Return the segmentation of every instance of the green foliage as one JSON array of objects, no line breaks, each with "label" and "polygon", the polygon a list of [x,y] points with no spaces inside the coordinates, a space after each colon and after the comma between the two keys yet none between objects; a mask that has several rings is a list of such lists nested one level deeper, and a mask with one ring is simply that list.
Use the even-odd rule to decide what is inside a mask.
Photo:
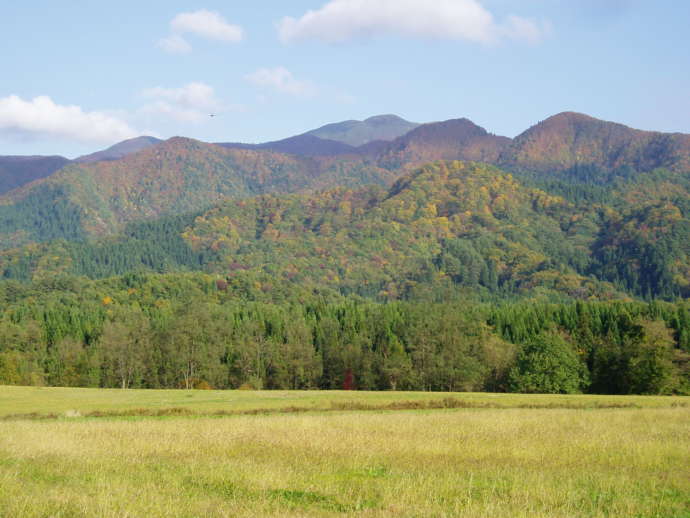
[{"label": "green foliage", "polygon": [[[88,207],[78,200],[89,199],[89,213],[100,210],[102,222],[137,220],[138,216],[124,207],[108,208],[97,200],[99,187],[92,180],[72,189],[69,199],[76,214],[70,239],[14,249],[0,254],[0,268],[5,278],[40,279],[64,272],[98,278],[140,270],[163,272],[198,270],[220,273],[229,281],[240,275],[270,292],[285,280],[291,285],[358,295],[377,300],[419,299],[446,300],[468,291],[490,300],[521,295],[553,300],[621,297],[625,294],[647,298],[687,297],[690,289],[690,226],[688,218],[690,187],[684,176],[662,169],[639,175],[624,167],[608,171],[584,165],[557,174],[547,183],[537,175],[519,172],[521,181],[489,165],[458,162],[436,162],[400,179],[389,189],[370,187],[355,189],[340,188],[316,194],[283,196],[268,195],[222,203],[213,209],[125,224],[118,236],[84,242],[85,228],[76,207]],[[199,152],[216,169],[249,151],[231,150],[236,155],[218,156],[204,147],[183,142],[176,143],[175,152],[192,155],[168,165],[184,175],[183,160],[197,160]],[[266,182],[236,193],[240,195],[273,190],[295,190],[288,185],[271,184]],[[331,167],[341,181],[360,166],[332,163]],[[10,225],[14,244],[31,239],[24,229]],[[331,185],[326,173],[313,180],[320,185]],[[192,204],[211,203],[205,194]],[[376,182],[365,174],[357,182]],[[58,236],[61,231],[50,231],[43,237]],[[64,215],[52,219],[57,222],[70,219]],[[177,211],[192,205],[181,205],[170,210]],[[11,204],[0,208],[12,212]]]},{"label": "green foliage", "polygon": [[62,277],[23,284],[12,281],[0,282],[0,382],[7,384],[165,388],[184,387],[299,389],[341,389],[347,385],[362,390],[509,390],[551,392],[654,393],[684,393],[690,385],[687,344],[690,322],[687,303],[599,303],[535,304],[529,301],[495,306],[464,299],[439,303],[420,301],[377,303],[329,292],[294,290],[275,284],[270,293],[250,283],[227,282],[206,274],[136,274],[94,281],[83,278]]},{"label": "green foliage", "polygon": [[0,204],[0,250],[32,242],[44,242],[59,238],[77,241],[85,239],[86,235],[83,228],[83,211],[70,200],[70,186],[55,186],[47,184],[40,184],[18,200],[13,204]]},{"label": "green foliage", "polygon": [[544,331],[537,335],[525,344],[518,354],[516,364],[511,371],[509,377],[509,386],[512,391],[530,393],[562,393],[567,394],[580,393],[588,384],[588,378],[585,364],[579,357],[572,344],[568,343],[559,333]]}]

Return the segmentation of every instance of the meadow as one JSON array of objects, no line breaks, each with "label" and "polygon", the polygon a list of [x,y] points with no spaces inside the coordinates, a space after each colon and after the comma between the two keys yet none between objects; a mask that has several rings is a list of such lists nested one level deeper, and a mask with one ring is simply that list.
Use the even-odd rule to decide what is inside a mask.
[{"label": "meadow", "polygon": [[690,397],[521,395],[517,394],[390,392],[118,390],[22,387],[0,387],[0,516],[55,517],[88,516],[305,516],[630,517],[690,517]]}]

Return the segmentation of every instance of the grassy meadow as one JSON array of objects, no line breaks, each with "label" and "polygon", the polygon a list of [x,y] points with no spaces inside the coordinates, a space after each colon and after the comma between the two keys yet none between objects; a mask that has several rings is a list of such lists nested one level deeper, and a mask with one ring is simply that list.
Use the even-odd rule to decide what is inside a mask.
[{"label": "grassy meadow", "polygon": [[131,516],[327,516],[610,517],[690,517],[690,398],[668,397],[573,396],[380,392],[176,391],[0,387],[0,517]]}]

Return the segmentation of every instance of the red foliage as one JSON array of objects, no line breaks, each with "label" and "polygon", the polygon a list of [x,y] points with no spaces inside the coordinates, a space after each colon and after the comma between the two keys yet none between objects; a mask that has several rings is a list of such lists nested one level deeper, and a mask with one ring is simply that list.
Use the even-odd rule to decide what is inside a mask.
[{"label": "red foliage", "polygon": [[354,381],[354,377],[353,373],[351,369],[346,369],[343,384],[343,390],[354,390],[355,388]]}]

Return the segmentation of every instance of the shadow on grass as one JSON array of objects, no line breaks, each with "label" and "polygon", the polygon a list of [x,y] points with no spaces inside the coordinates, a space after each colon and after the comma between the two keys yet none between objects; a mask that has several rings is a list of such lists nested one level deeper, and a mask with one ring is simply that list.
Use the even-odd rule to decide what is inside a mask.
[{"label": "shadow on grass", "polygon": [[379,503],[373,500],[364,500],[352,503],[343,503],[334,496],[313,491],[282,488],[274,489],[253,490],[226,480],[203,480],[188,478],[185,482],[185,486],[193,492],[199,492],[230,500],[271,500],[280,507],[286,507],[292,509],[311,509],[316,508],[326,511],[341,513],[349,513],[377,507]]}]

